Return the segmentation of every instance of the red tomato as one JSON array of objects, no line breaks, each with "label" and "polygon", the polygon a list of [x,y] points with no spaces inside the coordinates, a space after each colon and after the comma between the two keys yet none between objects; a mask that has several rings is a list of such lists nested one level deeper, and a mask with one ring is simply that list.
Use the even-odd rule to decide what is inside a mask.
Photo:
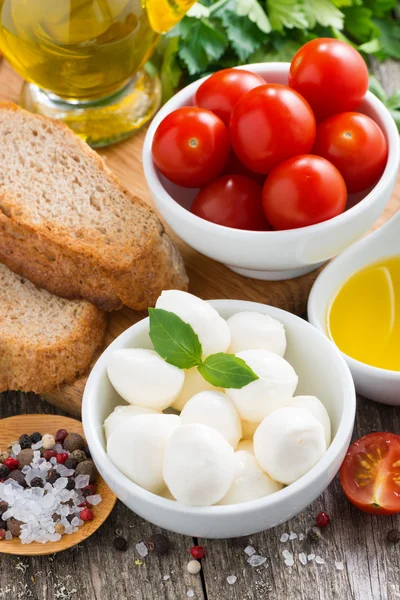
[{"label": "red tomato", "polygon": [[314,146],[313,153],[322,156],[334,164],[342,174],[349,192],[358,192],[372,186],[381,177],[386,165],[388,152],[386,139],[380,127],[369,117],[360,113],[352,112],[348,112],[335,115],[322,122],[317,129],[316,141]]},{"label": "red tomato", "polygon": [[212,111],[228,126],[232,110],[235,105],[244,94],[254,88],[266,83],[262,77],[256,74],[246,70],[230,68],[216,72],[203,82],[195,94],[195,104],[201,107]]},{"label": "red tomato", "polygon": [[167,115],[159,125],[155,133],[152,146],[153,159],[160,172],[172,182],[185,187],[200,187],[213,180],[221,173],[228,159],[230,148],[228,130],[222,121],[210,111],[196,107],[182,107]]},{"label": "red tomato", "polygon": [[267,174],[275,165],[288,158],[300,154],[308,153],[311,149],[315,140],[316,126],[315,119],[311,109],[305,100],[296,92],[286,86],[278,84],[266,84],[249,91],[236,105],[232,113],[229,129],[233,149],[241,161],[254,172]]},{"label": "red tomato", "polygon": [[222,174],[235,174],[242,175],[248,177],[254,181],[261,186],[263,186],[265,179],[265,175],[260,174],[252,171],[242,163],[232,150],[231,151],[228,160],[223,170]]},{"label": "red tomato", "polygon": [[336,39],[324,38],[319,38],[306,43],[295,55],[290,65],[289,85],[303,96],[310,104],[318,120],[323,119],[335,113],[354,110],[360,105],[368,89],[369,76],[366,64],[361,56],[352,46]]},{"label": "red tomato", "polygon": [[195,199],[191,209],[194,214],[206,220],[228,227],[247,230],[262,230],[269,229],[262,207],[262,188],[252,180],[242,175],[226,175],[217,179],[201,189]]},{"label": "red tomato", "polygon": [[338,215],[344,211],[346,203],[346,187],[343,179],[338,170],[329,162],[323,158],[311,155],[303,155],[286,160],[273,169],[267,178],[263,190],[263,204],[266,217],[273,228],[278,230],[299,228],[322,222]]},{"label": "red tomato", "polygon": [[345,494],[352,503],[363,511],[378,514],[391,514],[400,512],[400,436],[391,433],[377,432],[366,435],[355,442],[350,446],[340,470],[340,479]]}]

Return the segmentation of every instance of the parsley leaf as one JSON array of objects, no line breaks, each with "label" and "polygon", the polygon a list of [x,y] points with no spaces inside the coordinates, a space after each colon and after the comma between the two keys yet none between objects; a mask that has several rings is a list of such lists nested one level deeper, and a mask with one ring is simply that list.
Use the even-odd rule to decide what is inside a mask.
[{"label": "parsley leaf", "polygon": [[221,58],[228,44],[228,39],[225,32],[215,24],[209,20],[204,18],[196,19],[198,18],[185,17],[178,26],[178,30],[181,37],[181,41],[179,49],[179,57],[184,62],[187,67],[188,71],[191,75],[205,71],[210,62],[217,61]]},{"label": "parsley leaf", "polygon": [[305,12],[303,3],[298,0],[267,0],[267,6],[268,8],[270,21],[273,29],[283,32],[283,27],[292,28],[308,28],[308,19]]},{"label": "parsley leaf", "polygon": [[304,6],[308,21],[308,27],[312,29],[318,24],[324,27],[333,27],[339,30],[343,28],[344,18],[344,14],[335,6],[331,0],[308,0],[304,4]]},{"label": "parsley leaf", "polygon": [[266,14],[261,6],[258,2],[258,0],[236,0],[236,7],[237,15],[241,17],[243,16],[247,16],[251,22],[255,23],[260,30],[265,33],[269,33],[272,29],[271,24]]}]

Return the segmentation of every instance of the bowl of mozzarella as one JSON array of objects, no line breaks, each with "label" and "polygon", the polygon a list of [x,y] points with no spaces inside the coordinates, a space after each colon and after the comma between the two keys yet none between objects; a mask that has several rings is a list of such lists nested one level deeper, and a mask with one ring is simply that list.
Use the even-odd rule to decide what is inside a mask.
[{"label": "bowl of mozzarella", "polygon": [[319,331],[304,320],[290,313],[267,305],[237,300],[218,300],[206,302],[184,291],[163,291],[155,307],[173,313],[192,327],[201,344],[203,359],[212,354],[225,353],[241,358],[258,378],[240,388],[216,388],[204,378],[196,367],[182,369],[167,362],[155,351],[149,335],[149,318],[144,319],[123,332],[102,354],[89,376],[83,398],[82,416],[85,433],[95,463],[104,480],[123,503],[140,516],[165,529],[195,537],[226,538],[248,535],[273,527],[293,517],[322,493],[338,471],[349,445],[353,428],[356,402],[354,386],[348,367],[335,346]]}]

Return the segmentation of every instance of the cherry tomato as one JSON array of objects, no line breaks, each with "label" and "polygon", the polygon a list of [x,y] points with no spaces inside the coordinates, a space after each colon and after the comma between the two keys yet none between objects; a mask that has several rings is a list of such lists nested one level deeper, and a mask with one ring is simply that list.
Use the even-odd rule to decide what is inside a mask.
[{"label": "cherry tomato", "polygon": [[335,39],[325,38],[319,38],[306,43],[295,55],[290,65],[289,85],[303,96],[310,104],[318,120],[322,120],[335,113],[354,110],[360,105],[368,89],[368,69],[362,57],[353,47],[346,43]]},{"label": "cherry tomato", "polygon": [[316,154],[322,156],[334,164],[342,174],[349,192],[358,192],[372,186],[381,177],[386,165],[388,152],[386,139],[380,127],[370,118],[364,114],[353,112],[347,112],[332,116],[324,121],[318,126],[316,140],[313,151]]},{"label": "cherry tomato", "polygon": [[261,186],[263,186],[265,179],[265,175],[259,174],[252,171],[242,163],[233,151],[231,150],[228,160],[223,170],[222,174],[226,175],[233,174],[243,175],[251,179]]},{"label": "cherry tomato", "polygon": [[264,215],[262,204],[262,188],[251,179],[241,175],[225,175],[213,181],[199,191],[192,206],[192,213],[204,219],[228,227],[247,230],[264,230],[269,228]]},{"label": "cherry tomato", "polygon": [[256,74],[246,70],[230,68],[216,72],[203,82],[195,94],[195,104],[199,106],[212,111],[228,126],[232,110],[239,99],[247,92],[256,87],[266,83],[262,77]]},{"label": "cherry tomato", "polygon": [[286,160],[273,169],[267,178],[263,190],[263,207],[268,221],[274,229],[278,230],[299,228],[315,224],[329,219],[338,215],[344,211],[346,203],[346,188],[344,180],[335,166],[323,158],[311,155],[303,155]]},{"label": "cherry tomato", "polygon": [[245,94],[233,109],[229,129],[232,146],[239,159],[250,169],[258,173],[267,173],[276,165],[289,157],[310,152],[315,139],[316,127],[315,119],[311,109],[308,104],[298,93],[284,85],[276,84],[268,84],[258,87]]},{"label": "cherry tomato", "polygon": [[200,187],[213,180],[220,174],[228,159],[230,148],[228,130],[222,121],[210,111],[196,107],[182,107],[167,115],[159,125],[155,133],[152,146],[153,159],[160,172],[172,182],[185,187]]},{"label": "cherry tomato", "polygon": [[340,479],[345,494],[352,503],[363,511],[378,514],[391,514],[400,512],[400,436],[385,432],[377,432],[366,435],[355,442],[350,446],[340,470]]}]

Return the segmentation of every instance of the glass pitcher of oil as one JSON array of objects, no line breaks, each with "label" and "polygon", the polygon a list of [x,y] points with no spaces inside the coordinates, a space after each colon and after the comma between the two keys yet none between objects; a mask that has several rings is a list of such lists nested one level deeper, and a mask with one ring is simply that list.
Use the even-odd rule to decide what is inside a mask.
[{"label": "glass pitcher of oil", "polygon": [[142,68],[156,46],[160,35],[173,27],[196,0],[0,0],[0,49],[8,61],[27,81],[22,91],[21,104],[33,112],[64,120],[71,128],[93,146],[103,146],[124,139],[147,121],[158,108],[160,100],[160,85],[157,79],[152,79]]}]

